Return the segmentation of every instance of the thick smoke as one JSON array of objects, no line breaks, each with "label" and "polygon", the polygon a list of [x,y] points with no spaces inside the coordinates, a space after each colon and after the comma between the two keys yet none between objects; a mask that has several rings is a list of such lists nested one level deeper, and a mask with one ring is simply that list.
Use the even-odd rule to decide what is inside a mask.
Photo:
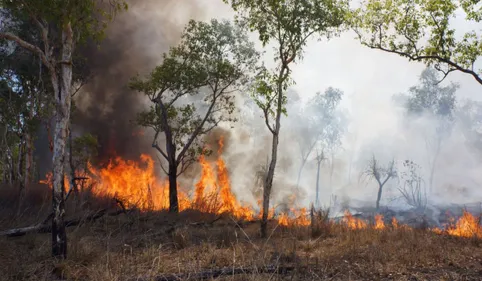
[{"label": "thick smoke", "polygon": [[137,74],[146,75],[160,62],[161,54],[177,43],[185,24],[192,18],[200,18],[204,10],[193,1],[169,1],[147,0],[139,1],[133,0],[129,2],[129,10],[119,15],[108,28],[106,38],[99,47],[95,46],[85,50],[92,78],[79,94],[76,101],[78,109],[74,118],[74,128],[77,133],[88,132],[98,137],[100,148],[100,160],[106,160],[114,156],[120,156],[127,159],[137,159],[141,153],[152,154],[152,137],[146,134],[135,123],[136,114],[145,106],[145,100],[141,93],[137,93],[128,89],[128,81]]}]

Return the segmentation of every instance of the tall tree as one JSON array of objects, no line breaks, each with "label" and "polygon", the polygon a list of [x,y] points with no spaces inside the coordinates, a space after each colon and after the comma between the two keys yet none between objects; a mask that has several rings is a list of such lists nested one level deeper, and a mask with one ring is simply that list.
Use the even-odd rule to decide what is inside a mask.
[{"label": "tall tree", "polygon": [[442,86],[438,83],[440,77],[435,69],[429,67],[424,70],[421,75],[419,81],[419,85],[410,88],[405,103],[409,120],[417,119],[421,117],[433,120],[434,127],[423,129],[426,135],[426,147],[429,154],[428,158],[429,174],[428,184],[429,192],[433,192],[433,182],[437,163],[444,141],[450,136],[454,123],[454,118],[456,103],[456,99],[455,95],[459,85],[453,83],[446,86]]},{"label": "tall tree", "polygon": [[[107,21],[112,19],[114,14],[120,10],[127,7],[124,1],[118,0],[103,1],[95,0],[76,1],[72,0],[63,1],[55,0],[19,0],[15,1],[1,0],[0,7],[4,12],[0,34],[0,39],[6,39],[38,56],[48,71],[53,91],[55,110],[55,124],[53,156],[53,191],[52,202],[54,216],[52,220],[52,253],[54,257],[67,258],[67,241],[64,222],[64,191],[63,187],[64,173],[64,158],[67,139],[71,108],[73,62],[73,53],[77,43],[90,39],[100,39],[104,33]],[[40,44],[30,42],[18,32],[16,22],[28,20],[33,22],[41,39]]]},{"label": "tall tree", "polygon": [[317,162],[317,171],[316,192],[317,196],[314,201],[319,202],[319,180],[321,165],[322,161],[327,160],[327,153],[330,158],[330,189],[331,187],[334,168],[334,157],[336,152],[341,145],[341,139],[346,127],[346,122],[345,117],[338,107],[342,99],[343,95],[343,91],[329,86],[323,93],[319,92],[310,100],[307,110],[314,127],[317,132],[315,141],[318,145],[316,146],[317,154],[316,160]]},{"label": "tall tree", "polygon": [[286,90],[293,82],[290,78],[291,71],[290,66],[294,61],[302,59],[303,49],[309,39],[315,34],[328,38],[337,34],[345,21],[345,17],[348,6],[348,1],[342,0],[309,0],[303,1],[281,0],[270,0],[266,1],[254,0],[223,0],[229,2],[237,13],[237,18],[248,26],[250,30],[258,32],[260,40],[264,46],[270,43],[274,44],[276,68],[272,70],[264,69],[259,75],[255,84],[255,89],[253,94],[257,104],[262,110],[264,114],[265,123],[272,135],[271,158],[263,189],[263,206],[261,226],[261,237],[267,237],[267,222],[269,210],[269,203],[277,159],[277,152],[281,123],[281,115],[286,113],[285,105],[287,100],[286,95]]},{"label": "tall tree", "polygon": [[351,19],[352,26],[362,44],[371,48],[399,55],[413,61],[418,61],[434,67],[444,73],[443,80],[450,72],[459,71],[471,75],[478,83],[482,84],[482,69],[475,68],[475,62],[482,56],[482,39],[479,33],[474,30],[466,32],[459,37],[451,22],[456,16],[460,17],[461,11],[467,23],[480,23],[482,19],[482,9],[480,9],[479,1],[465,0],[364,0],[360,8],[354,10]]},{"label": "tall tree", "polygon": [[[162,64],[155,68],[146,80],[135,78],[131,84],[131,88],[146,94],[153,104],[149,111],[143,112],[139,115],[139,123],[154,130],[155,134],[153,146],[162,156],[168,164],[168,170],[162,168],[169,178],[169,192],[170,212],[178,212],[177,177],[189,167],[197,158],[201,154],[205,152],[203,148],[202,136],[224,121],[236,121],[232,114],[235,109],[233,93],[246,83],[259,57],[252,43],[248,39],[247,33],[240,26],[234,25],[227,21],[211,20],[210,24],[191,20],[184,31],[179,45],[170,49],[169,53],[164,55]],[[158,144],[158,136],[161,132],[165,135],[165,148]]]}]

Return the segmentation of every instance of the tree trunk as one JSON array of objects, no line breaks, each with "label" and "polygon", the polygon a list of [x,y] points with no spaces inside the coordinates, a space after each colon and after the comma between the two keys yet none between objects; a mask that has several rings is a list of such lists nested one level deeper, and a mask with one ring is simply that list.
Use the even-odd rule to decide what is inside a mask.
[{"label": "tree trunk", "polygon": [[263,192],[263,210],[261,226],[261,237],[266,239],[267,235],[267,226],[269,210],[269,204],[272,186],[277,159],[277,149],[279,141],[278,134],[273,134],[272,145],[272,153],[271,160],[266,178],[265,179],[264,187]]},{"label": "tree trunk", "polygon": [[299,184],[301,177],[302,172],[305,165],[307,161],[306,157],[305,159],[302,159],[302,161],[301,165],[299,169],[297,180],[296,187],[297,190],[299,190]]},{"label": "tree trunk", "polygon": [[333,190],[332,181],[334,170],[334,153],[331,153],[330,156],[331,156],[330,163],[330,191]]},{"label": "tree trunk", "polygon": [[52,256],[62,259],[67,258],[67,241],[64,218],[65,213],[64,198],[64,172],[65,148],[67,141],[71,107],[72,64],[73,38],[72,26],[68,22],[62,31],[62,53],[60,73],[60,78],[55,72],[50,74],[55,93],[56,107],[56,124],[54,134],[53,165],[53,187],[52,204],[54,216],[52,222]]},{"label": "tree trunk", "polygon": [[379,185],[379,189],[378,191],[376,204],[376,208],[377,212],[379,210],[381,197],[382,195],[383,185]]},{"label": "tree trunk", "polygon": [[30,183],[31,180],[32,170],[33,157],[32,140],[30,134],[27,133],[25,139],[25,164],[24,183],[24,187],[27,187],[28,183]]},{"label": "tree trunk", "polygon": [[321,161],[318,161],[317,164],[317,172],[316,185],[316,189],[315,206],[317,208],[319,208],[319,183],[320,173],[321,165]]},{"label": "tree trunk", "polygon": [[178,199],[177,192],[177,166],[174,161],[170,161],[168,173],[169,181],[169,212],[172,213],[178,213],[179,211]]},{"label": "tree trunk", "polygon": [[[276,165],[277,161],[277,150],[279,142],[280,123],[283,107],[283,85],[284,79],[286,79],[285,75],[288,70],[287,66],[289,62],[283,61],[282,66],[278,75],[277,90],[277,102],[276,115],[275,126],[271,130],[273,138],[272,139],[272,145],[271,160],[268,171],[265,181],[263,192],[263,209],[261,225],[261,237],[266,239],[267,235],[267,226],[269,210],[269,203],[274,175]],[[269,120],[266,120],[268,125]]]}]

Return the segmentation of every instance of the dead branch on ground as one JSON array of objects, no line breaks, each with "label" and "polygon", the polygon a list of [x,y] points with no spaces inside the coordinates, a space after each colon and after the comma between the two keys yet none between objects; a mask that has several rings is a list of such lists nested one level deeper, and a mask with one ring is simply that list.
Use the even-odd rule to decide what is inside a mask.
[{"label": "dead branch on ground", "polygon": [[217,278],[223,276],[230,276],[242,274],[278,274],[285,275],[290,273],[296,270],[297,268],[293,266],[286,266],[270,265],[272,266],[260,267],[255,267],[239,268],[227,267],[219,269],[215,269],[192,273],[174,274],[168,274],[155,277],[151,278],[133,278],[127,281],[168,281],[191,280],[201,280],[212,279]]}]

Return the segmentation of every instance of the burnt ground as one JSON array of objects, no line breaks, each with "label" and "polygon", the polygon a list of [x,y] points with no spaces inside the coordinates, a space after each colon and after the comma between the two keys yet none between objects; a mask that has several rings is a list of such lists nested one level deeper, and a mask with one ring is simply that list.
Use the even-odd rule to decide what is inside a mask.
[{"label": "burnt ground", "polygon": [[[60,262],[50,258],[50,233],[33,233],[18,237],[0,237],[0,279],[5,281],[16,280],[198,280],[201,272],[206,278],[215,270],[223,269],[227,276],[220,276],[214,280],[482,280],[482,240],[463,238],[437,234],[428,230],[398,228],[350,230],[343,226],[323,221],[318,222],[314,236],[310,227],[281,227],[274,221],[270,223],[270,237],[266,239],[259,238],[259,223],[234,221],[228,216],[219,217],[190,210],[175,216],[162,212],[121,212],[115,216],[104,215],[96,220],[68,228],[68,260]],[[28,197],[31,202],[20,207],[5,194],[1,194],[0,230],[33,224],[40,221],[47,216],[50,209],[47,195],[40,199],[36,196]],[[69,199],[67,219],[85,217],[96,211],[108,208],[110,213],[120,209],[108,200],[79,199],[74,197]],[[184,274],[182,279],[177,279],[171,274]]]}]

